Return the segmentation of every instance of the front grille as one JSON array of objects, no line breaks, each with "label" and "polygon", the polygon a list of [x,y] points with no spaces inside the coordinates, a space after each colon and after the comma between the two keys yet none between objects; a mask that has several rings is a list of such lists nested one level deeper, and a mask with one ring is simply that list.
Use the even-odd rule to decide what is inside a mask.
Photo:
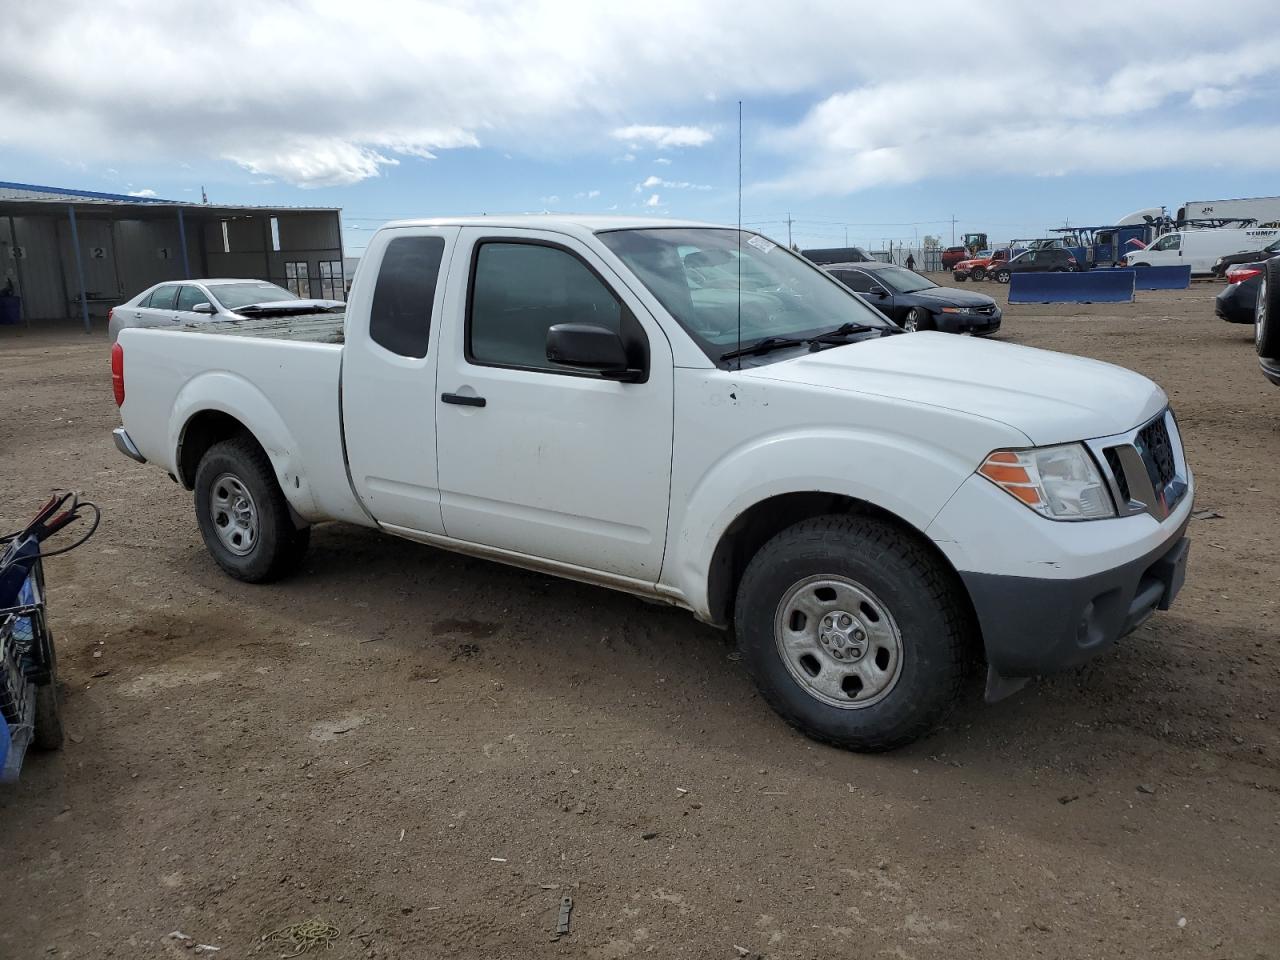
[{"label": "front grille", "polygon": [[1109,447],[1104,450],[1104,455],[1108,466],[1116,482],[1123,504],[1127,504],[1131,498],[1130,490],[1126,474],[1117,448]]},{"label": "front grille", "polygon": [[1138,432],[1135,445],[1157,483],[1158,488],[1162,488],[1174,478],[1176,468],[1173,449],[1163,415]]},{"label": "front grille", "polygon": [[978,314],[987,316],[992,315],[995,311],[995,305],[976,308],[974,312]]}]

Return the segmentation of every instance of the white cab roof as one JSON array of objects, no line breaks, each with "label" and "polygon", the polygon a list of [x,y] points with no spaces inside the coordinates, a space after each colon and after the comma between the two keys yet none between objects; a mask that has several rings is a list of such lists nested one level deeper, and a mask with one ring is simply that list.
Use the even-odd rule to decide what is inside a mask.
[{"label": "white cab roof", "polygon": [[394,221],[384,225],[383,229],[425,226],[450,226],[544,230],[575,235],[590,234],[602,231],[627,229],[707,227],[733,229],[723,225],[687,220],[664,219],[651,217],[556,214],[527,214],[411,219]]}]

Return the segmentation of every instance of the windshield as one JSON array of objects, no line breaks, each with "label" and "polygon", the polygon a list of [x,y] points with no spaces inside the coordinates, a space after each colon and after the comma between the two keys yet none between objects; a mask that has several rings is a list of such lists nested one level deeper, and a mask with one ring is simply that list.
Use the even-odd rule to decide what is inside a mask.
[{"label": "windshield", "polygon": [[739,301],[741,305],[741,345],[746,348],[768,337],[797,338],[819,334],[845,323],[882,327],[890,326],[879,313],[867,306],[848,289],[803,258],[759,235],[726,228],[662,228],[607,231],[598,235],[694,339],[711,359],[739,345]]},{"label": "windshield", "polygon": [[910,293],[935,287],[936,284],[924,277],[904,268],[893,266],[875,270],[874,277],[893,291],[899,293]]},{"label": "windshield", "polygon": [[210,292],[225,309],[234,310],[253,304],[281,302],[300,299],[292,292],[269,282],[247,282],[239,283],[209,285]]}]

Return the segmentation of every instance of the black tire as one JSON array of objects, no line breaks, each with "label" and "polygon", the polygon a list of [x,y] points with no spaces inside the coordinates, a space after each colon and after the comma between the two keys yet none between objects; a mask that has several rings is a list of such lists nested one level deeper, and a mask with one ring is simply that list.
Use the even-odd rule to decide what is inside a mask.
[{"label": "black tire", "polygon": [[61,719],[59,699],[57,689],[56,658],[53,645],[53,640],[50,635],[48,642],[49,672],[49,682],[35,689],[35,713],[32,746],[39,750],[55,750],[61,747],[64,741],[64,730]]},{"label": "black tire", "polygon": [[1132,264],[1132,267],[1137,268],[1149,267],[1150,263],[1140,262]]},{"label": "black tire", "polygon": [[1280,258],[1272,258],[1265,263],[1257,295],[1255,307],[1255,345],[1258,356],[1270,359],[1280,358]]},{"label": "black tire", "polygon": [[986,272],[985,268],[980,267],[976,267],[971,271],[971,276],[974,281],[983,281],[986,277]]},{"label": "black tire", "polygon": [[996,282],[1003,284],[1008,284],[1010,281],[1011,271],[1007,270],[999,270],[994,275]]},{"label": "black tire", "polygon": [[[294,524],[286,501],[269,460],[257,442],[246,434],[213,445],[205,454],[195,473],[195,507],[198,524],[207,549],[221,568],[234,578],[251,583],[263,583],[275,580],[293,571],[302,559],[309,542],[310,528],[298,529]],[[234,480],[248,495],[253,518],[252,533],[235,546],[224,542],[218,528],[227,526],[215,519],[215,496],[220,501],[229,491],[228,486]]]},{"label": "black tire", "polygon": [[[887,521],[865,516],[831,515],[805,520],[781,532],[761,548],[750,562],[738,587],[735,609],[735,629],[743,660],[766,701],[787,721],[814,739],[867,753],[894,749],[915,740],[942,722],[957,703],[963,682],[972,633],[960,586],[946,566],[908,533]],[[792,664],[781,651],[776,632],[786,629],[784,602],[803,595],[806,582],[815,577],[838,578],[871,596],[889,617],[865,622],[865,604],[854,614],[870,633],[872,622],[894,628],[900,645],[895,678],[865,706],[835,706],[809,690],[792,672],[802,669],[816,679],[840,668],[828,650],[821,661],[807,652]],[[863,633],[867,645],[858,659],[874,656],[878,668],[882,651]],[[806,657],[821,665],[815,674],[805,663]],[[835,591],[819,585],[814,597]],[[824,629],[815,616],[812,630]]]},{"label": "black tire", "polygon": [[957,282],[964,282],[967,278],[966,274],[957,272],[958,273],[953,273],[953,280]]}]

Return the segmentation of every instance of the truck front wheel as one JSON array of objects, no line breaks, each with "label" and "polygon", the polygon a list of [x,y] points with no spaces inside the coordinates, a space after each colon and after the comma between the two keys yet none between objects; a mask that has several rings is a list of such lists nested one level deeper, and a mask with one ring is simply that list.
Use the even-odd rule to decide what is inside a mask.
[{"label": "truck front wheel", "polygon": [[896,748],[916,739],[944,720],[960,695],[971,628],[957,583],[942,563],[906,532],[879,518],[833,514],[800,522],[777,535],[758,551],[744,573],[736,596],[735,625],[742,657],[765,699],[782,717],[812,738],[860,751],[880,751]]},{"label": "truck front wheel", "polygon": [[213,445],[200,460],[195,479],[195,505],[198,523],[206,547],[220,567],[234,578],[252,583],[269,582],[290,573],[298,565],[309,543],[309,529],[296,527],[269,460],[259,445],[249,436],[240,436]]}]

